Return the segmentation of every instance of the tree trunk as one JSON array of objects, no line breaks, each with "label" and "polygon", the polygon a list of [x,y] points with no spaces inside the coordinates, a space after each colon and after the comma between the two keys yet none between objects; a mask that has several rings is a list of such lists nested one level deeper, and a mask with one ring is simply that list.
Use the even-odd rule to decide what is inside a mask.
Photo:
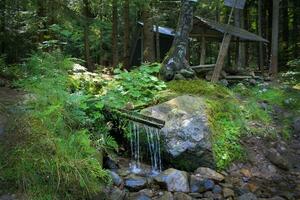
[{"label": "tree trunk", "polygon": [[83,15],[85,16],[84,33],[84,53],[86,64],[87,69],[91,71],[93,70],[93,68],[92,61],[90,56],[90,52],[89,35],[89,21],[92,16],[91,10],[90,8],[89,1],[87,0],[83,0],[83,6],[84,4],[83,11]]},{"label": "tree trunk", "polygon": [[200,65],[204,65],[205,64],[206,56],[206,39],[204,35],[201,37],[201,53],[200,57],[201,55],[200,60]]},{"label": "tree trunk", "polygon": [[[245,42],[240,42],[239,44],[239,48],[238,63],[237,63],[239,68],[245,68],[246,66],[246,51]],[[245,28],[245,23],[244,14],[243,10],[239,10],[240,21],[240,25],[239,27],[243,29]]]},{"label": "tree trunk", "polygon": [[272,38],[271,57],[271,65],[270,72],[272,75],[273,76],[277,76],[278,70],[278,44],[279,26],[279,8],[280,0],[273,0],[273,11],[272,30]]},{"label": "tree trunk", "polygon": [[124,5],[124,53],[123,66],[125,69],[129,69],[130,51],[129,42],[130,44],[130,30],[129,13],[129,0],[125,0]]},{"label": "tree trunk", "polygon": [[142,16],[144,24],[143,29],[143,38],[144,42],[143,49],[143,58],[142,62],[154,62],[155,60],[155,50],[154,39],[153,24],[153,20],[150,5],[149,3],[145,3],[145,4],[142,11]]},{"label": "tree trunk", "polygon": [[115,67],[116,67],[119,61],[118,60],[118,49],[117,40],[118,18],[117,1],[118,0],[113,0],[112,5],[112,18],[113,16],[112,23],[112,66]]},{"label": "tree trunk", "polygon": [[162,69],[161,67],[160,74],[161,78],[167,81],[171,80],[175,77],[176,73],[181,73],[181,70],[184,70],[186,76],[194,76],[194,71],[190,67],[188,63],[186,58],[189,39],[189,34],[192,28],[193,22],[193,9],[194,1],[190,0],[182,0],[182,6],[178,24],[175,37],[171,48],[167,55],[162,64]]},{"label": "tree trunk", "polygon": [[[258,29],[258,35],[262,37],[263,37],[262,34],[262,19],[263,21],[262,12],[262,1],[264,0],[258,0],[258,23],[257,21]],[[261,42],[259,42],[259,68],[261,71],[263,75],[264,72],[264,58],[263,43]]]},{"label": "tree trunk", "polygon": [[38,18],[41,23],[40,22],[41,27],[39,27],[38,41],[36,42],[40,43],[44,41],[44,31],[46,28],[46,24],[44,20],[45,20],[46,14],[46,10],[45,1],[43,0],[37,0],[37,14]]},{"label": "tree trunk", "polygon": [[156,46],[155,44],[156,48],[156,62],[160,62],[161,61],[160,50],[160,39],[159,26],[157,22],[156,27],[156,32],[155,36],[156,40],[155,40],[156,42]]},{"label": "tree trunk", "polygon": [[[300,40],[300,32],[299,28],[300,16],[300,4],[299,0],[294,0],[293,11],[293,23],[292,40],[293,42],[298,41]],[[300,48],[298,43],[294,44],[293,53],[293,57],[296,58],[300,56]]]},{"label": "tree trunk", "polygon": [[0,27],[0,55],[3,54],[5,54],[5,50],[6,36],[6,14],[5,16],[6,10],[6,0],[1,0],[0,5],[0,11],[1,11],[0,15],[1,19],[0,17],[0,24],[1,22]]}]

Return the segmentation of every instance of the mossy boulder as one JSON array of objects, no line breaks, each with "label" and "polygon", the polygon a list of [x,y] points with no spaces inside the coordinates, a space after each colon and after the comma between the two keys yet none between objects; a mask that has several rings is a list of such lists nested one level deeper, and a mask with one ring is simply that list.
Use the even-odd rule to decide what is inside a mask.
[{"label": "mossy boulder", "polygon": [[215,164],[212,152],[211,137],[211,133],[208,122],[208,116],[207,116],[205,99],[201,97],[197,97],[186,95],[175,98],[169,101],[146,109],[142,111],[143,114],[163,120],[166,122],[165,126],[162,130],[163,151],[164,159],[167,159],[170,164],[177,168],[192,171],[196,169],[200,166],[204,166],[214,168]]}]

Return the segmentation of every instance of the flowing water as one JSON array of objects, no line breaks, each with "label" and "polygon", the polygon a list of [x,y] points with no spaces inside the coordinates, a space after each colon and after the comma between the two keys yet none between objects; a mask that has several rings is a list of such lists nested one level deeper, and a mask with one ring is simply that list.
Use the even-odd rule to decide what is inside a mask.
[{"label": "flowing water", "polygon": [[141,143],[140,139],[142,136],[141,134],[147,134],[145,136],[147,140],[148,145],[147,146],[150,156],[152,173],[155,174],[161,172],[162,168],[161,158],[160,145],[160,130],[146,125],[135,122],[130,122],[129,127],[130,125],[130,133],[131,155],[131,163],[130,168],[133,173],[137,173],[141,172],[141,155],[140,157],[141,149]]}]

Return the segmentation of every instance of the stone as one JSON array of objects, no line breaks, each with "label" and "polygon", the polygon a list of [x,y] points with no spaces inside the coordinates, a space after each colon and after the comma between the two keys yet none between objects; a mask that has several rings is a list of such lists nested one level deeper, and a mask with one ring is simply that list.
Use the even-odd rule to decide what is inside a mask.
[{"label": "stone", "polygon": [[257,200],[257,197],[252,193],[247,193],[238,197],[238,200]]},{"label": "stone", "polygon": [[224,188],[223,190],[223,194],[224,198],[234,197],[235,195],[234,191],[228,188]]},{"label": "stone", "polygon": [[162,187],[167,189],[168,191],[173,192],[186,192],[186,193],[190,191],[188,177],[188,172],[178,170],[171,168],[164,171],[154,178],[155,181]]},{"label": "stone", "polygon": [[133,191],[133,192],[141,190],[145,188],[146,188],[147,184],[147,182],[146,178],[134,175],[131,175],[125,178],[125,186],[129,191]]},{"label": "stone", "polygon": [[163,192],[163,193],[159,198],[158,196],[157,200],[174,200],[173,196],[171,192]]},{"label": "stone", "polygon": [[266,158],[273,164],[279,168],[284,170],[288,170],[290,169],[290,165],[288,161],[282,156],[281,155],[276,149],[272,148],[268,150],[266,154]]},{"label": "stone", "polygon": [[217,172],[212,169],[204,167],[200,167],[196,169],[194,173],[195,173],[197,177],[198,176],[204,179],[210,179],[220,182],[224,180],[226,178],[223,175]]},{"label": "stone", "polygon": [[200,166],[204,166],[213,168],[215,167],[215,163],[212,152],[211,137],[211,132],[209,127],[206,102],[204,98],[200,97],[195,97],[187,95],[180,96],[169,101],[152,107],[147,108],[142,111],[142,114],[163,120],[166,122],[164,127],[161,131],[164,158],[167,158],[167,162],[169,162],[175,167],[189,171],[193,171]]},{"label": "stone", "polygon": [[190,196],[195,199],[198,199],[203,197],[203,195],[199,193],[189,193],[189,197]]},{"label": "stone", "polygon": [[218,82],[223,86],[226,87],[230,84],[229,83],[226,79],[223,79]]},{"label": "stone", "polygon": [[193,193],[199,193],[197,192],[202,193],[206,191],[206,190],[204,186],[204,180],[201,178],[197,176],[193,175],[191,175],[190,178],[190,191]]},{"label": "stone", "polygon": [[128,200],[150,200],[152,199],[148,196],[144,194],[136,193],[130,193]]},{"label": "stone", "polygon": [[210,191],[206,191],[208,192],[205,192],[203,196],[206,198],[213,198],[214,196],[214,194]]},{"label": "stone", "polygon": [[213,191],[214,194],[221,194],[222,192],[222,187],[218,185],[215,185],[212,191]]},{"label": "stone", "polygon": [[105,157],[104,166],[106,169],[114,170],[116,170],[120,167],[118,167],[116,162],[110,158],[108,156],[106,159]]},{"label": "stone", "polygon": [[300,117],[296,117],[298,118],[294,119],[293,124],[294,133],[296,134],[300,134]]},{"label": "stone", "polygon": [[[124,190],[120,190],[119,188],[112,187],[114,188],[109,188],[105,193],[105,197],[104,199],[111,200],[124,200],[127,194]],[[103,199],[103,196],[101,195],[97,195],[99,196],[93,199],[98,200],[99,200]]]},{"label": "stone", "polygon": [[0,87],[5,87],[6,86],[6,82],[1,79],[0,80]]},{"label": "stone", "polygon": [[252,177],[252,173],[247,169],[244,168],[240,170],[240,172],[243,176],[248,178]]},{"label": "stone", "polygon": [[143,194],[149,197],[153,197],[155,194],[153,190],[149,189],[142,189],[144,190],[140,190],[139,193],[142,194]]},{"label": "stone", "polygon": [[192,197],[184,193],[179,192],[175,192],[177,193],[174,193],[174,200],[192,200]]},{"label": "stone", "polygon": [[123,180],[117,173],[112,171],[108,171],[112,179],[114,185],[119,186],[123,183]]},{"label": "stone", "polygon": [[207,190],[212,190],[213,189],[215,185],[213,181],[209,179],[205,179],[204,182],[204,188]]},{"label": "stone", "polygon": [[5,195],[0,196],[0,200],[17,200],[16,195],[12,194],[14,195],[7,194]]}]

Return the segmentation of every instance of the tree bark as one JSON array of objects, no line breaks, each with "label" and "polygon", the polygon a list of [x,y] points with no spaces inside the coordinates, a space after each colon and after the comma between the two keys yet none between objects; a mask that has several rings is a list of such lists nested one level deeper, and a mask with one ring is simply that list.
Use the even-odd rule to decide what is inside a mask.
[{"label": "tree bark", "polygon": [[144,3],[144,6],[142,12],[142,16],[144,24],[143,29],[143,39],[144,43],[143,48],[143,58],[142,62],[154,62],[155,60],[155,48],[154,41],[153,22],[153,17],[151,11],[150,4],[148,3]]},{"label": "tree bark", "polygon": [[129,42],[130,44],[130,30],[129,13],[129,0],[125,0],[124,5],[124,51],[123,66],[125,69],[129,69],[130,51]]},{"label": "tree bark", "polygon": [[270,72],[272,75],[273,76],[277,76],[278,70],[278,44],[279,26],[279,8],[280,0],[273,0],[273,11],[272,30],[272,37],[271,56],[271,63]]},{"label": "tree bark", "polygon": [[92,16],[91,10],[90,8],[89,1],[87,0],[83,0],[83,15],[85,16],[84,33],[84,53],[86,64],[87,69],[91,71],[94,69],[92,64],[91,55],[90,57],[90,52],[89,35],[89,26],[90,22],[89,21]]},{"label": "tree bark", "polygon": [[206,40],[205,36],[202,36],[201,39],[201,54],[200,61],[200,65],[204,65],[205,64],[206,56]]},{"label": "tree bark", "polygon": [[112,23],[112,66],[115,67],[118,63],[118,47],[117,40],[118,18],[117,1],[118,0],[113,0],[112,3],[112,18],[113,16]]},{"label": "tree bark", "polygon": [[[300,16],[300,4],[299,0],[294,0],[293,11],[293,24],[292,22],[293,27],[292,36],[292,40],[293,42],[298,41],[300,40],[300,32],[299,28]],[[299,44],[296,43],[294,46],[293,51],[293,57],[296,58],[300,56],[300,49]]]},{"label": "tree bark", "polygon": [[[264,0],[258,0],[258,23],[257,21],[258,29],[258,35],[262,37],[262,19],[263,21],[262,12],[262,1]],[[259,68],[261,71],[263,75],[264,72],[264,58],[263,43],[261,42],[259,42]]]},{"label": "tree bark", "polygon": [[194,71],[190,67],[188,63],[186,58],[188,45],[189,41],[189,34],[192,28],[193,22],[193,6],[195,1],[189,0],[182,0],[181,14],[180,15],[175,37],[171,48],[167,55],[162,64],[162,69],[161,67],[160,74],[161,78],[167,81],[171,80],[175,77],[176,73],[183,73],[180,71],[184,70],[186,76],[194,76]]},{"label": "tree bark", "polygon": [[0,12],[1,10],[0,18],[1,16],[0,23],[1,23],[0,26],[0,55],[3,54],[5,54],[5,50],[6,36],[6,14],[5,16],[6,10],[6,0],[2,0],[0,3]]}]

